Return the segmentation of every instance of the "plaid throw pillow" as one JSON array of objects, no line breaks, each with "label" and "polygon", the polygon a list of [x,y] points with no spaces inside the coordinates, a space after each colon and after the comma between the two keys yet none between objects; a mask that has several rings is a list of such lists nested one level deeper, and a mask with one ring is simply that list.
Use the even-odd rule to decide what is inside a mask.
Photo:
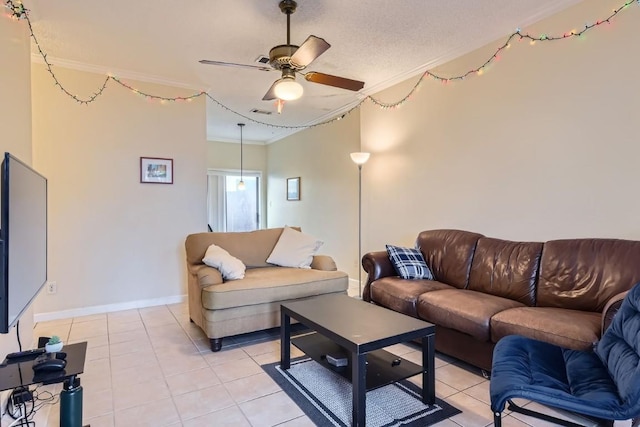
[{"label": "plaid throw pillow", "polygon": [[421,279],[434,280],[433,275],[426,263],[420,251],[416,249],[406,248],[389,245],[385,245],[391,261],[398,275],[404,279]]}]

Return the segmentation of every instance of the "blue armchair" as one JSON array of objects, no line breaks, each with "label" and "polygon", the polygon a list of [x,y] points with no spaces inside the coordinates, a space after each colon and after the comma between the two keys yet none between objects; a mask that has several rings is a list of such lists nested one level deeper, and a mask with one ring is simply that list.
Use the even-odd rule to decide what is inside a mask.
[{"label": "blue armchair", "polygon": [[602,424],[612,426],[614,420],[634,419],[634,427],[640,423],[633,418],[640,417],[640,283],[627,294],[611,324],[592,351],[579,351],[563,348],[547,343],[516,335],[506,337],[500,340],[494,350],[490,389],[491,407],[494,414],[494,425],[501,427],[501,416],[507,402],[510,410],[543,419],[560,425],[579,426],[575,423],[538,413],[516,405],[510,399],[519,398],[531,400],[545,405],[580,414],[593,419]]}]

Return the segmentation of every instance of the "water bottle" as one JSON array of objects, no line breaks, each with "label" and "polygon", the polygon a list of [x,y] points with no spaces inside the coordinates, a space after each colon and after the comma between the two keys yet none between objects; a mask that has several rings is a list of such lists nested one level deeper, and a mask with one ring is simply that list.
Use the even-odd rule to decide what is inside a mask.
[{"label": "water bottle", "polygon": [[83,391],[79,378],[73,376],[64,381],[63,389],[60,394],[60,427],[82,427],[82,413]]}]

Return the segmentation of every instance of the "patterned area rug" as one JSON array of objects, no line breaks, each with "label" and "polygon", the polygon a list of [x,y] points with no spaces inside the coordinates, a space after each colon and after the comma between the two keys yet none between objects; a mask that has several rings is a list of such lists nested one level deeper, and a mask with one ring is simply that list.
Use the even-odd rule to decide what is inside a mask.
[{"label": "patterned area rug", "polygon": [[[308,358],[292,360],[290,370],[280,370],[279,362],[262,366],[266,373],[277,382],[282,389],[293,399],[313,422],[320,426],[350,426],[352,419],[352,390],[350,382],[337,374]],[[462,411],[437,398],[434,405],[426,405],[421,402],[421,389],[411,382],[404,380],[368,392],[366,398],[366,426],[371,427],[384,427],[401,426],[424,427],[437,423]]]}]

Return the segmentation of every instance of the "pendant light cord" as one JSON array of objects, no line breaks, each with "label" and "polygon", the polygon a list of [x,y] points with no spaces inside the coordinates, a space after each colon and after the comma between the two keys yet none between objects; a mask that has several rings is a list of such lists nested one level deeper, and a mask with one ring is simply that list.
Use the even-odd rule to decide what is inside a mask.
[{"label": "pendant light cord", "polygon": [[240,126],[241,140],[241,177],[240,181],[243,182],[243,127],[246,125],[243,123],[238,123],[239,128]]}]

